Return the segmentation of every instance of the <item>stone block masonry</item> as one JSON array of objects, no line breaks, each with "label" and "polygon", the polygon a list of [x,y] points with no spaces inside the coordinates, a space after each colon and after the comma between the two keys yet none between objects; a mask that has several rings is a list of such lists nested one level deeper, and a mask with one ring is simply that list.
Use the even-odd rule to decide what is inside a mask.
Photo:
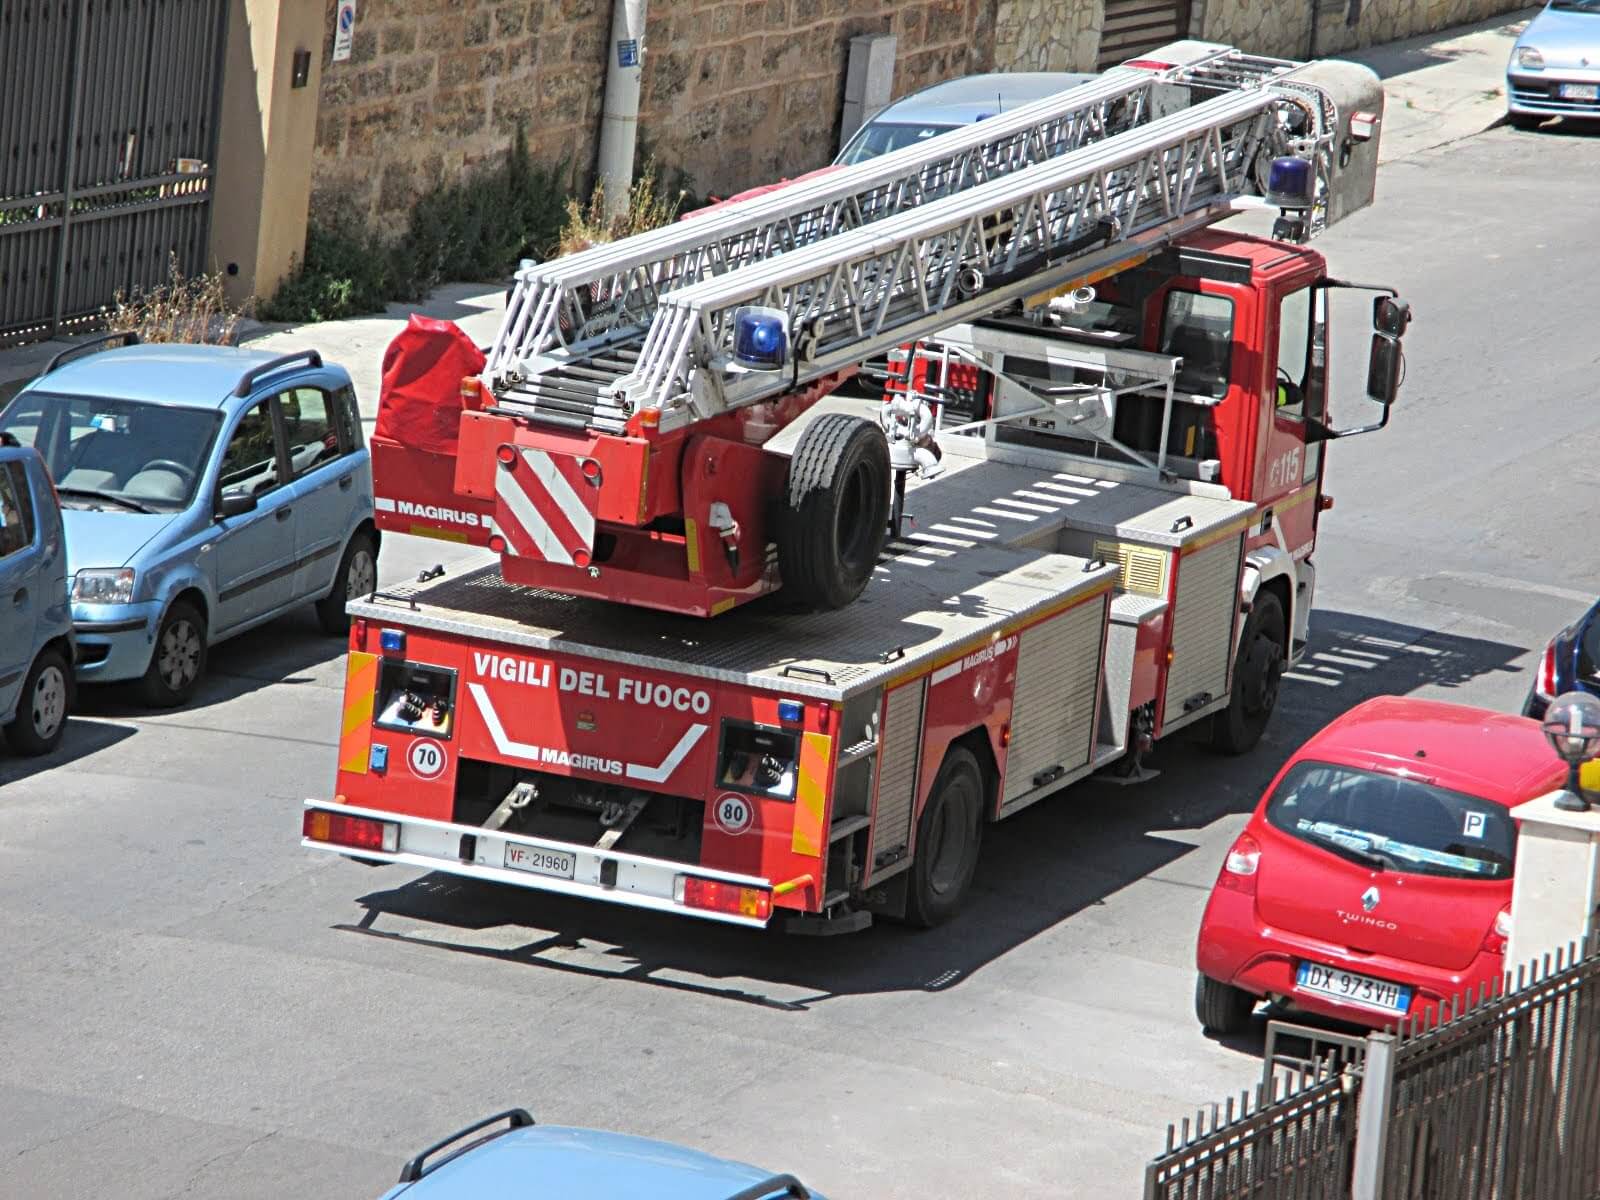
[{"label": "stone block masonry", "polygon": [[[612,17],[610,0],[362,0],[349,61],[330,63],[335,0],[325,0],[327,16],[314,168],[313,220],[344,213],[367,223],[394,223],[428,185],[505,151],[517,122],[524,122],[536,158],[571,162],[574,183],[586,183],[593,169]],[[687,172],[697,192],[723,194],[823,166],[835,153],[848,43],[858,33],[892,32],[898,37],[894,86],[897,97],[939,80],[995,67],[997,11],[1009,21],[999,56],[1005,69],[1082,60],[1083,12],[1100,6],[1096,0],[652,0],[645,46],[640,136],[663,164]]]}]

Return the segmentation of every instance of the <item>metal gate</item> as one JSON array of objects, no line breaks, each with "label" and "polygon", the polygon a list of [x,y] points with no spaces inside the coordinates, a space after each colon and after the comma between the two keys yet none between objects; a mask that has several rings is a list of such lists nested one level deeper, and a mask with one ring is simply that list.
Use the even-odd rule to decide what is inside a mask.
[{"label": "metal gate", "polygon": [[1097,69],[1105,70],[1148,51],[1189,36],[1190,0],[1106,0]]},{"label": "metal gate", "polygon": [[203,271],[208,237],[228,0],[0,0],[0,346],[94,328],[116,294],[163,283],[173,257],[186,276]]}]

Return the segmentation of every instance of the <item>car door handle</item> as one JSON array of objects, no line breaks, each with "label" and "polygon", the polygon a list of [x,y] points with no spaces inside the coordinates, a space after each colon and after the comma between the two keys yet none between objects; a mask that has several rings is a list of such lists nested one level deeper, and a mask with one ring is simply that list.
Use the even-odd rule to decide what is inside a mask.
[{"label": "car door handle", "polygon": [[354,476],[347,476],[341,478],[338,485],[341,490],[348,491],[353,487],[354,481]]},{"label": "car door handle", "polygon": [[289,519],[292,514],[292,509],[287,507],[280,507],[275,512],[275,518],[281,522]]}]

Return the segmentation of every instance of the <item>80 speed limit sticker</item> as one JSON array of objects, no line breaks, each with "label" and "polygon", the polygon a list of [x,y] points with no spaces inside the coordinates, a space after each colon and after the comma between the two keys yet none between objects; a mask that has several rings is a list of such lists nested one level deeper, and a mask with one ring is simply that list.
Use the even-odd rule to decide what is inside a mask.
[{"label": "80 speed limit sticker", "polygon": [[737,836],[747,832],[752,827],[754,815],[752,805],[748,799],[740,795],[729,793],[718,797],[713,803],[713,818],[719,830],[728,835]]},{"label": "80 speed limit sticker", "polygon": [[444,773],[448,762],[446,750],[439,742],[431,739],[418,739],[411,744],[407,757],[408,767],[414,775],[423,780],[434,780]]}]

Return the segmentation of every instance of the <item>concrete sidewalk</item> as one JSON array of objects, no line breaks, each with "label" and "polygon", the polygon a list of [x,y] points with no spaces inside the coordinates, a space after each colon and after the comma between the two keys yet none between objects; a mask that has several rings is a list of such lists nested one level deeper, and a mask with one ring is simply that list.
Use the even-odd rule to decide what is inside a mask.
[{"label": "concrete sidewalk", "polygon": [[[1380,157],[1381,163],[1395,162],[1479,133],[1498,122],[1505,112],[1504,71],[1513,42],[1537,9],[1532,8],[1490,21],[1341,55],[1372,67],[1384,81],[1387,98]],[[481,284],[453,284],[439,289],[420,305],[392,305],[383,313],[361,318],[294,327],[249,323],[243,339],[251,346],[282,352],[312,348],[351,371],[365,418],[375,417],[383,350],[413,312],[456,320],[479,345],[487,345],[496,331],[504,300],[502,288]],[[0,403],[42,370],[50,358],[70,342],[46,342],[0,352]]]}]

